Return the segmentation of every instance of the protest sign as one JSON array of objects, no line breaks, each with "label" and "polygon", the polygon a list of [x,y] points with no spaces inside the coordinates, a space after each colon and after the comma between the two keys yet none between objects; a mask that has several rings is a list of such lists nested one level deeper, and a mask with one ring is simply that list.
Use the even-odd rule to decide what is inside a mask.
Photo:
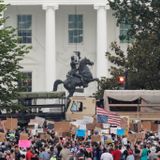
[{"label": "protest sign", "polygon": [[128,134],[128,141],[130,141],[133,145],[135,143],[136,139],[136,134]]},{"label": "protest sign", "polygon": [[49,135],[46,133],[40,133],[40,138],[43,140],[49,140],[50,139],[50,135]]},{"label": "protest sign", "polygon": [[76,132],[76,136],[79,137],[85,137],[86,133],[86,130],[81,129],[77,129]]},{"label": "protest sign", "polygon": [[93,123],[94,120],[93,117],[87,116],[83,116],[83,120],[87,123],[85,124],[92,123]]},{"label": "protest sign", "polygon": [[83,129],[86,130],[86,125],[83,124],[79,126],[79,129]]},{"label": "protest sign", "polygon": [[102,124],[104,129],[110,128],[110,124],[104,123]]},{"label": "protest sign", "polygon": [[62,137],[71,137],[71,133],[69,132],[63,132],[62,135]]},{"label": "protest sign", "polygon": [[38,124],[39,126],[43,126],[44,122],[45,122],[45,118],[40,117],[36,116],[35,119],[35,120]]},{"label": "protest sign", "polygon": [[24,149],[29,148],[31,147],[31,141],[29,140],[19,140],[18,146],[22,148],[26,148]]},{"label": "protest sign", "polygon": [[120,127],[126,129],[124,128],[129,128],[129,117],[123,116],[119,117],[121,118],[120,125]]},{"label": "protest sign", "polygon": [[59,133],[67,132],[71,130],[71,124],[68,122],[55,122],[54,127],[56,132]]},{"label": "protest sign", "polygon": [[143,130],[145,131],[149,131],[158,132],[158,125],[156,124],[152,121],[142,121],[141,124]]},{"label": "protest sign", "polygon": [[1,121],[0,122],[0,129],[1,131],[6,133],[5,122],[7,121],[5,120]]},{"label": "protest sign", "polygon": [[139,132],[141,133],[136,133],[136,139],[140,141],[142,141],[145,137],[145,133],[143,132]]},{"label": "protest sign", "polygon": [[92,135],[91,137],[91,141],[94,142],[100,142],[101,140],[101,136],[99,135]]},{"label": "protest sign", "polygon": [[103,124],[101,123],[95,123],[95,127],[103,129],[101,128],[103,128]]},{"label": "protest sign", "polygon": [[121,128],[119,129],[118,127],[117,131],[117,135],[120,136],[126,135],[125,134],[125,129]]},{"label": "protest sign", "polygon": [[5,124],[5,128],[8,130],[13,130],[17,129],[18,120],[15,118],[7,118]]},{"label": "protest sign", "polygon": [[90,124],[86,124],[86,128],[89,130],[94,130],[95,126],[95,124],[93,123],[88,123]]},{"label": "protest sign", "polygon": [[117,127],[110,127],[110,134],[117,134]]},{"label": "protest sign", "polygon": [[108,135],[109,133],[109,128],[105,129],[102,129],[101,132],[102,135]]},{"label": "protest sign", "polygon": [[52,121],[48,121],[47,119],[47,128],[49,129],[53,129],[54,127],[54,122]]},{"label": "protest sign", "polygon": [[28,134],[26,133],[21,133],[20,136],[20,140],[28,140]]},{"label": "protest sign", "polygon": [[0,142],[5,142],[6,138],[5,140],[5,133],[1,133],[0,131]]}]

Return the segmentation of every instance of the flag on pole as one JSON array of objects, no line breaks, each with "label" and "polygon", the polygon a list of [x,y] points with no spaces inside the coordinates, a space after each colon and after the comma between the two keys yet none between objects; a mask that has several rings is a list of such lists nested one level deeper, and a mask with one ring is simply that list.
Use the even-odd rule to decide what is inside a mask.
[{"label": "flag on pole", "polygon": [[[117,113],[105,110],[105,109],[98,107],[97,108],[97,118],[98,122],[102,123],[108,123],[112,125],[120,126],[121,119],[119,115]],[[108,121],[105,122],[103,120],[101,121],[102,120],[98,117],[108,117],[106,120]],[[104,119],[106,118],[102,118]]]}]

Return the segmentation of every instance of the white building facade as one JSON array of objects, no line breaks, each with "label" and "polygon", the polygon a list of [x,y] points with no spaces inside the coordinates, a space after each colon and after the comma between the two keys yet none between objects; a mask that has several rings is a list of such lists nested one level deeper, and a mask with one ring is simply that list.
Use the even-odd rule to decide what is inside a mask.
[{"label": "white building facade", "polygon": [[[124,48],[128,45],[125,43],[120,43],[119,38],[120,28],[116,26],[116,19],[112,16],[113,12],[107,4],[107,0],[6,0],[5,3],[10,4],[5,12],[5,16],[9,17],[6,25],[9,25],[17,28],[17,35],[22,39],[21,44],[32,46],[30,53],[26,55],[21,64],[23,67],[22,72],[27,73],[31,81],[30,84],[30,91],[52,91],[54,81],[57,79],[65,80],[67,72],[70,70],[70,57],[74,54],[73,51],[81,51],[81,57],[86,57],[94,62],[94,66],[90,67],[90,69],[94,77],[100,78],[109,76],[108,70],[110,65],[105,54],[109,49],[111,42],[116,41]],[[96,91],[96,82],[92,82],[85,91],[84,95],[90,95]],[[60,91],[64,90],[62,85],[57,89]]]}]

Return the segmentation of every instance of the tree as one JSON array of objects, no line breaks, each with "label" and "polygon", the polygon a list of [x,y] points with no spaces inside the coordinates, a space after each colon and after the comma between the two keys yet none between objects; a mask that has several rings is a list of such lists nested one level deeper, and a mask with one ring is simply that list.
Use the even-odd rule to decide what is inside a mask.
[{"label": "tree", "polygon": [[[128,37],[133,38],[133,42],[128,47],[126,55],[117,44],[115,41],[111,45],[111,49],[112,53],[107,52],[106,54],[113,65],[110,69],[111,76],[112,76],[110,80],[118,86],[118,84],[116,81],[112,81],[112,79],[115,80],[117,76],[123,75],[127,72],[127,89],[160,89],[160,31],[159,33],[160,25],[160,1],[158,0],[109,0],[109,5],[114,11],[114,15],[117,19],[117,26],[121,23],[126,23],[130,24],[130,28],[128,31]],[[115,87],[111,87],[114,85],[112,85],[107,88],[101,87],[97,93],[102,93],[104,89],[115,89]],[[104,83],[108,83],[108,79],[103,79],[99,85],[104,87]]]},{"label": "tree", "polygon": [[1,109],[6,108],[11,108],[16,107],[16,103],[13,100],[17,98],[18,94],[18,89],[17,85],[20,74],[20,70],[22,67],[20,66],[20,62],[23,58],[25,54],[29,52],[29,48],[31,47],[27,47],[23,45],[19,45],[18,43],[18,39],[15,33],[16,30],[12,27],[5,27],[4,25],[7,20],[7,18],[3,18],[3,13],[7,7],[8,6],[4,4],[3,1],[0,0],[0,47],[0,105]]}]

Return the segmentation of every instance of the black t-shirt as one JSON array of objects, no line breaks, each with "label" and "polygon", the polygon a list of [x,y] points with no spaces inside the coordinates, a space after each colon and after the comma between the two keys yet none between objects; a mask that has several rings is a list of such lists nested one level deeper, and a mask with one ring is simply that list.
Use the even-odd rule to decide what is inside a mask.
[{"label": "black t-shirt", "polygon": [[15,160],[20,160],[21,156],[20,152],[18,151],[19,152],[15,152]]}]

